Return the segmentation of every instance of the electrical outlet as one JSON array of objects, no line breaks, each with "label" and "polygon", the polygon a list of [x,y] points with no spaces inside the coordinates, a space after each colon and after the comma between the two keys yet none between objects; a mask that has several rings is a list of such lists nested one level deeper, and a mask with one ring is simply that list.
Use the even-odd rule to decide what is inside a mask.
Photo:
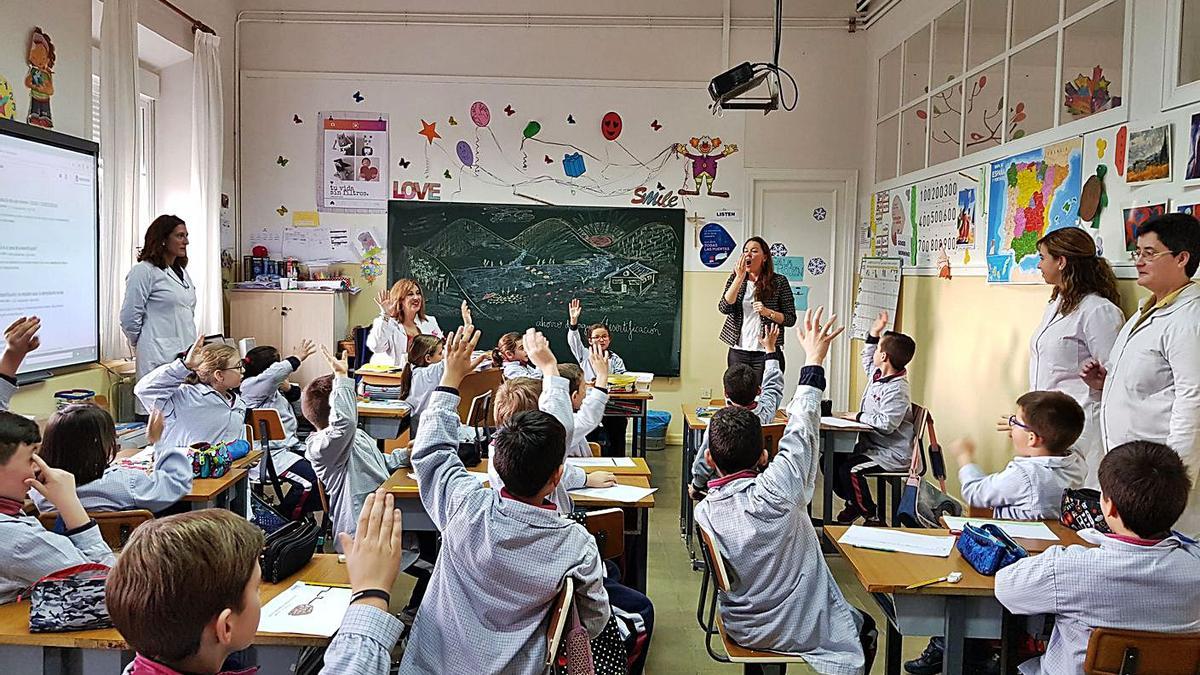
[{"label": "electrical outlet", "polygon": [[712,399],[712,389],[707,387],[700,389],[700,395],[701,399]]}]

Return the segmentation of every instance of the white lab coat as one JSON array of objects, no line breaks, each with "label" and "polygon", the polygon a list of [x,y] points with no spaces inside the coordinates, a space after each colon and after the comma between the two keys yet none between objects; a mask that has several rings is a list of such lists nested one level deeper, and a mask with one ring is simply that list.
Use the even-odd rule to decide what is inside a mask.
[{"label": "white lab coat", "polygon": [[[381,314],[373,322],[366,340],[366,345],[373,353],[369,363],[403,367],[407,362],[409,339],[403,325],[391,316]],[[425,320],[416,319],[416,325],[421,334],[427,334],[443,337],[442,333],[435,317],[427,316]]]},{"label": "white lab coat", "polygon": [[1193,485],[1187,508],[1176,524],[1176,530],[1192,537],[1200,534],[1200,380],[1200,285],[1192,284],[1185,289],[1170,306],[1157,310],[1134,331],[1137,313],[1124,324],[1113,346],[1101,403],[1101,432],[1106,451],[1130,441],[1144,440],[1167,444],[1180,455],[1187,466]]},{"label": "white lab coat", "polygon": [[1098,488],[1097,470],[1104,453],[1099,432],[1100,393],[1092,389],[1079,375],[1083,363],[1091,357],[1108,366],[1110,351],[1125,318],[1118,306],[1096,294],[1087,294],[1074,311],[1064,317],[1059,312],[1061,297],[1048,303],[1041,322],[1030,339],[1029,386],[1031,391],[1057,391],[1070,395],[1083,409],[1086,418],[1083,431],[1075,445],[1088,466],[1083,487]]},{"label": "white lab coat", "polygon": [[[136,362],[136,376],[138,380],[154,369],[173,360],[177,354],[188,349],[196,341],[197,333],[194,314],[197,300],[195,287],[185,268],[182,282],[171,268],[159,268],[149,261],[142,261],[133,266],[126,277],[126,290],[120,314],[120,323],[123,332],[135,350]],[[138,409],[144,412],[139,400]]]}]

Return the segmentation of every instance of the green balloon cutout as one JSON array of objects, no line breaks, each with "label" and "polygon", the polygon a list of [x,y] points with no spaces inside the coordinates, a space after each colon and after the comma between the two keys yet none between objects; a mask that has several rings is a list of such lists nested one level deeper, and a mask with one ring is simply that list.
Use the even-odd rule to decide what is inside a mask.
[{"label": "green balloon cutout", "polygon": [[524,129],[523,134],[524,138],[529,139],[534,137],[541,129],[540,123],[536,121],[530,121]]}]

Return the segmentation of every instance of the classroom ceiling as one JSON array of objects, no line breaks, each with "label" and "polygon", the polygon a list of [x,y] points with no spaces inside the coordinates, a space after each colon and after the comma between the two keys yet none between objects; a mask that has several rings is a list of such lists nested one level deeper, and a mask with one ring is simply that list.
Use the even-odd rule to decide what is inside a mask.
[{"label": "classroom ceiling", "polygon": [[[673,17],[684,16],[721,18],[726,0],[689,0],[685,4],[675,0],[606,0],[586,2],[579,0],[505,0],[499,13],[510,15],[619,16]],[[475,15],[483,13],[497,13],[497,9],[475,0],[406,0],[403,4],[390,0],[238,0],[239,10],[282,11],[374,12],[402,12]],[[856,0],[783,0],[784,19],[848,17],[855,13]],[[774,15],[775,0],[731,0],[731,17],[736,18],[768,18]]]}]

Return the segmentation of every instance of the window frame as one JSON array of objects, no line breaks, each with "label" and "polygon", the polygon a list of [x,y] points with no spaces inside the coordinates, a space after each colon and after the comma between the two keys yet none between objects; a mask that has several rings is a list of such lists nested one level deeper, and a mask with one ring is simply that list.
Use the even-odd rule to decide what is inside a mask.
[{"label": "window frame", "polygon": [[1179,61],[1181,53],[1183,0],[1168,0],[1165,49],[1164,56],[1162,99],[1161,111],[1165,112],[1200,102],[1200,80],[1180,85],[1178,83],[1180,70]]}]

